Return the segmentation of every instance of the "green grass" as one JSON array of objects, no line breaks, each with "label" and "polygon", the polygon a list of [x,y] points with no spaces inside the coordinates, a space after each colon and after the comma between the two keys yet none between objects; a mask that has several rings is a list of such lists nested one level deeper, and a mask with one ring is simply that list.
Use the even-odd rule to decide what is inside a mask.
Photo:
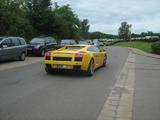
[{"label": "green grass", "polygon": [[118,46],[125,47],[129,47],[136,48],[148,53],[152,53],[152,50],[151,45],[155,42],[119,42],[113,45],[114,46]]}]

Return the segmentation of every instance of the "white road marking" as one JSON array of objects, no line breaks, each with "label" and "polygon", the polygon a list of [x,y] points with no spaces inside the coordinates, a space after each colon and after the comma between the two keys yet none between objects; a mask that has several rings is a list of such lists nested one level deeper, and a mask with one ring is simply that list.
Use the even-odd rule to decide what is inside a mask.
[{"label": "white road marking", "polygon": [[115,85],[110,94],[104,105],[104,106],[98,118],[98,120],[132,120],[133,104],[134,91],[135,77],[135,54],[134,54],[130,52],[126,62],[122,70],[119,75]]},{"label": "white road marking", "polygon": [[10,69],[24,66],[36,63],[44,61],[43,60],[43,58],[39,57],[27,57],[25,61],[13,61],[0,63],[0,71],[6,70]]}]

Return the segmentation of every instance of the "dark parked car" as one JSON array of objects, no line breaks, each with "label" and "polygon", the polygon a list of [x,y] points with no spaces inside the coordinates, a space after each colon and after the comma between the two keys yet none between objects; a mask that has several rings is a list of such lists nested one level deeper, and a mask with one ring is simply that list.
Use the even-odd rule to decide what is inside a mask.
[{"label": "dark parked car", "polygon": [[98,47],[103,46],[103,43],[102,43],[97,40],[93,40],[93,45],[97,46]]},{"label": "dark parked car", "polygon": [[66,45],[70,45],[77,44],[75,40],[71,40],[65,39],[66,40],[61,40],[61,45],[60,43],[61,47],[62,47]]},{"label": "dark parked car", "polygon": [[0,37],[0,61],[8,60],[17,58],[22,61],[24,61],[27,53],[27,45],[24,39],[20,37]]},{"label": "dark parked car", "polygon": [[28,45],[27,50],[28,50],[28,54],[32,54],[37,55],[44,56],[45,52],[49,51],[50,50],[54,50],[58,48],[58,47],[57,43],[55,39],[51,37],[36,37],[38,38],[33,38]]},{"label": "dark parked car", "polygon": [[93,44],[92,40],[85,40],[87,41],[89,45],[93,45]]},{"label": "dark parked car", "polygon": [[103,42],[99,42],[99,46],[104,46],[104,43]]}]

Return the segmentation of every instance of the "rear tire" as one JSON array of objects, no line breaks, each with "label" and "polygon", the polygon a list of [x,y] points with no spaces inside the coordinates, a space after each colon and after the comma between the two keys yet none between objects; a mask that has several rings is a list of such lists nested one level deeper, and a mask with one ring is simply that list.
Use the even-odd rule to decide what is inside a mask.
[{"label": "rear tire", "polygon": [[105,67],[107,62],[107,56],[104,57],[102,68],[103,67]]},{"label": "rear tire", "polygon": [[46,73],[51,74],[53,73],[53,71],[50,65],[46,65],[45,68]]},{"label": "rear tire", "polygon": [[90,62],[87,72],[88,77],[89,76],[93,76],[95,70],[94,69],[94,61],[93,58]]},{"label": "rear tire", "polygon": [[26,57],[25,53],[23,53],[25,52],[21,53],[20,57],[19,55],[19,60],[21,61],[25,61]]}]

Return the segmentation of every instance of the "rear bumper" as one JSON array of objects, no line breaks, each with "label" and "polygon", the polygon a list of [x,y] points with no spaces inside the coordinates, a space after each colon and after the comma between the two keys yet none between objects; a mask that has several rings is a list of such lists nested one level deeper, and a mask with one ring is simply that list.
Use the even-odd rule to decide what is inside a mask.
[{"label": "rear bumper", "polygon": [[75,71],[79,71],[77,72],[81,71],[85,71],[83,70],[82,70],[80,65],[75,65],[71,67],[71,66],[64,69],[60,69],[55,67],[52,66],[54,65],[49,64],[45,64],[45,66],[53,69],[54,70],[66,70],[70,71],[68,70]]},{"label": "rear bumper", "polygon": [[[46,66],[49,66],[53,69],[60,69],[65,70],[63,69],[68,70],[72,70],[83,71],[87,71],[86,66],[83,65],[82,62],[55,62],[47,60],[44,61],[46,62],[44,62]],[[64,66],[64,68],[58,68],[60,67],[58,66],[61,66],[62,64],[62,67]]]},{"label": "rear bumper", "polygon": [[41,50],[39,49],[35,49],[31,50],[27,50],[27,53],[30,54],[40,55],[41,54]]}]

